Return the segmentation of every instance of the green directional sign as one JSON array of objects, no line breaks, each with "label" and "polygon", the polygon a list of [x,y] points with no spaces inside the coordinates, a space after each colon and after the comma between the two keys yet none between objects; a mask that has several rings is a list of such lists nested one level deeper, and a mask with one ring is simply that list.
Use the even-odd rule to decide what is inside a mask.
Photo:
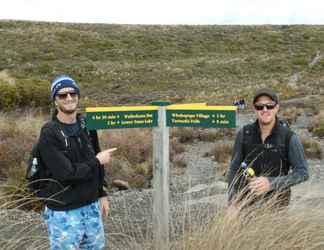
[{"label": "green directional sign", "polygon": [[222,128],[236,128],[236,106],[222,106],[192,105],[194,106],[186,105],[171,105],[167,107],[166,114],[167,126],[172,127],[199,127]]},{"label": "green directional sign", "polygon": [[87,128],[92,130],[103,129],[131,128],[138,128],[153,127],[157,126],[158,122],[158,111],[159,107],[154,106],[150,106],[130,107],[124,106],[126,107],[106,107],[90,108],[86,108],[86,116]]}]

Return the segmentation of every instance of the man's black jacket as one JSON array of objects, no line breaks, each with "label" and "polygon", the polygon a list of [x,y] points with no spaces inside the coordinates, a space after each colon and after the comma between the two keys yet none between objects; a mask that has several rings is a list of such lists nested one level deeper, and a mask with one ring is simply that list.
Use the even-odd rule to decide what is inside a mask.
[{"label": "man's black jacket", "polygon": [[[81,207],[97,200],[98,198],[106,195],[103,189],[104,181],[104,170],[96,156],[95,151],[86,132],[81,128],[78,136],[74,136],[66,137],[59,128],[63,125],[54,116],[53,120],[47,123],[42,127],[39,142],[39,148],[42,161],[46,169],[49,180],[41,195],[46,198],[45,203],[50,209],[59,210],[66,210]],[[77,122],[80,124],[80,120],[78,116]]]}]

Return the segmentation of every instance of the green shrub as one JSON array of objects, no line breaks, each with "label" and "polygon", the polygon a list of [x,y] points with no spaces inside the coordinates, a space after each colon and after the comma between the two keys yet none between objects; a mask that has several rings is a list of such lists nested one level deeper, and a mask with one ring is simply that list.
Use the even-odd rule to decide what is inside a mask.
[{"label": "green shrub", "polygon": [[18,104],[20,97],[16,86],[15,85],[11,85],[6,83],[0,82],[0,110],[8,111],[14,109]]},{"label": "green shrub", "polygon": [[318,126],[314,128],[313,133],[314,135],[320,137],[324,137],[324,121],[322,121],[322,122],[318,124]]},{"label": "green shrub", "polygon": [[149,161],[146,161],[136,165],[135,168],[135,172],[140,175],[146,176],[147,177],[151,177],[152,175],[153,169],[152,160],[147,160]]},{"label": "green shrub", "polygon": [[16,81],[14,84],[10,84],[2,82],[0,82],[0,110],[6,111],[10,111],[17,107],[46,107],[50,104],[49,91],[49,83],[45,81],[29,79],[21,79]]},{"label": "green shrub", "polygon": [[23,79],[17,81],[17,90],[19,94],[20,98],[18,105],[23,107],[27,106],[32,107],[44,107],[49,105],[50,103],[50,86],[49,82],[43,80],[29,79]]}]

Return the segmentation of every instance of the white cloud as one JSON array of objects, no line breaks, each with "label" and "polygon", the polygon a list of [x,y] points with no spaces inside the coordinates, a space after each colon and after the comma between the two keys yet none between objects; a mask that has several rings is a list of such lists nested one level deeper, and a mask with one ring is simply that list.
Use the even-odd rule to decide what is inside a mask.
[{"label": "white cloud", "polygon": [[8,0],[1,4],[0,13],[0,19],[16,19],[73,22],[87,22],[143,24],[266,24],[293,24],[297,23],[314,24],[324,24],[324,15],[321,13],[324,9],[324,1],[315,0],[216,0],[120,0],[24,0]]}]

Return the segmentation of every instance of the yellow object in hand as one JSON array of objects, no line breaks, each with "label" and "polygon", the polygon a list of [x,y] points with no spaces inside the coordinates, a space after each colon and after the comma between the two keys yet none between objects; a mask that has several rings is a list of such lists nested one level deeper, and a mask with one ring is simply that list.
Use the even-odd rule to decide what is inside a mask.
[{"label": "yellow object in hand", "polygon": [[247,168],[246,171],[248,173],[246,173],[248,177],[253,177],[255,174],[255,170],[254,172],[253,168]]}]

